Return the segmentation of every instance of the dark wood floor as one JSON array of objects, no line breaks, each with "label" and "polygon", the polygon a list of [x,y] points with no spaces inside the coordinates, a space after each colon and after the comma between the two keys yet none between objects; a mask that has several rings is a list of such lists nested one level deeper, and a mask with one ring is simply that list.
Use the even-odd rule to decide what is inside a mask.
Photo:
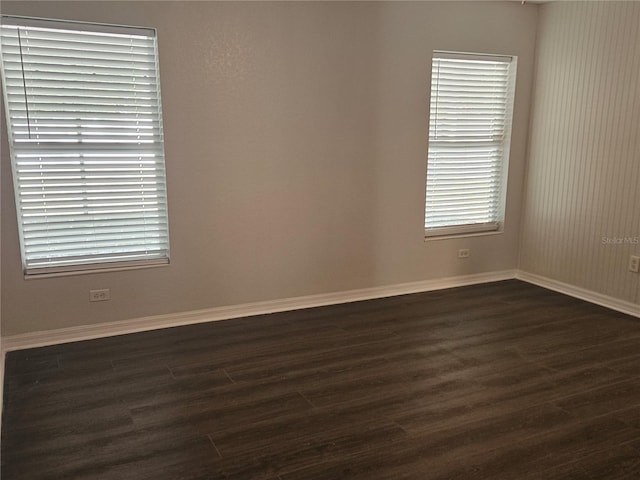
[{"label": "dark wood floor", "polygon": [[640,479],[640,321],[514,280],[477,286],[150,332],[8,353],[6,367],[1,468],[2,479],[241,479],[279,480],[348,479],[492,479]]}]

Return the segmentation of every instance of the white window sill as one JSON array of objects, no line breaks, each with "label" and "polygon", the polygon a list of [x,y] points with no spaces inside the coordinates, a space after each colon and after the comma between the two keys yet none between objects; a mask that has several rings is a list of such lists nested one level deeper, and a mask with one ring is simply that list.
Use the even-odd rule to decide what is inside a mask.
[{"label": "white window sill", "polygon": [[153,268],[162,267],[166,267],[170,265],[169,261],[161,263],[153,263],[133,265],[123,266],[113,266],[101,268],[85,269],[72,270],[56,272],[48,272],[24,274],[24,280],[35,280],[49,278],[72,276],[94,274],[133,270]]},{"label": "white window sill", "polygon": [[438,236],[429,236],[425,235],[424,242],[443,240],[455,239],[460,238],[475,237],[495,235],[499,235],[504,233],[503,230],[495,230],[497,231],[475,232],[463,233],[442,235]]}]

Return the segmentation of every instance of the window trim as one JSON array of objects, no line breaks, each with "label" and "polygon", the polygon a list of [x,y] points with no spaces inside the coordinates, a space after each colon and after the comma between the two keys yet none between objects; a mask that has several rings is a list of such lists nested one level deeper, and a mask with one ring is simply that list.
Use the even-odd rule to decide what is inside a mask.
[{"label": "window trim", "polygon": [[130,35],[148,35],[151,31],[157,38],[157,29],[153,27],[149,27],[122,25],[105,23],[72,20],[54,19],[49,18],[2,14],[0,16],[2,21],[1,23],[5,25],[21,26],[39,28],[50,28],[54,26],[62,29],[66,28],[85,32],[123,34],[125,30]]},{"label": "window trim", "polygon": [[425,237],[433,237],[450,236],[472,234],[497,232],[501,231],[501,222],[489,222],[491,223],[472,224],[451,226],[439,227],[434,227],[429,229],[425,229]]},{"label": "window trim", "polygon": [[[475,236],[502,233],[504,229],[509,167],[510,161],[511,141],[516,88],[517,62],[517,56],[513,55],[487,54],[481,53],[434,50],[432,56],[430,74],[430,87],[432,87],[433,69],[433,59],[454,59],[494,61],[508,63],[506,102],[504,138],[500,144],[502,148],[501,169],[499,192],[497,196],[497,216],[496,221],[492,222],[431,227],[427,228],[427,222],[428,212],[425,198],[424,223],[424,240],[451,238],[462,236]],[[427,160],[426,165],[428,171],[429,159],[429,146],[431,142],[430,130],[431,126],[431,106],[432,92],[429,96],[429,119],[427,127]],[[427,182],[425,182],[425,197],[427,194]]]},{"label": "window trim", "polygon": [[[19,211],[18,199],[20,188],[14,134],[14,125],[10,118],[8,86],[5,76],[4,60],[0,66],[0,76],[3,86],[3,104],[5,111],[6,136],[9,148],[12,179],[14,191],[14,205],[16,213],[22,266],[25,279],[31,279],[107,272],[166,266],[170,265],[170,245],[168,196],[162,110],[162,100],[160,82],[160,72],[157,29],[152,27],[143,27],[79,21],[1,14],[0,19],[0,27],[5,25],[29,28],[50,28],[100,34],[136,35],[153,38],[153,55],[158,114],[155,120],[158,124],[159,150],[162,154],[162,175],[154,178],[162,181],[163,203],[162,221],[166,224],[166,237],[162,237],[166,247],[159,256],[137,259],[90,261],[89,256],[67,265],[41,266],[27,266],[22,216]],[[120,144],[116,144],[113,150],[117,150]],[[119,255],[114,253],[114,258]]]},{"label": "window trim", "polygon": [[170,266],[170,262],[163,262],[153,263],[146,262],[133,265],[122,265],[121,263],[113,264],[115,263],[109,264],[103,268],[84,269],[80,269],[64,271],[49,271],[36,274],[23,274],[23,278],[26,280],[35,280],[49,278],[65,277],[70,276],[87,275],[125,271],[134,270],[138,270]]}]

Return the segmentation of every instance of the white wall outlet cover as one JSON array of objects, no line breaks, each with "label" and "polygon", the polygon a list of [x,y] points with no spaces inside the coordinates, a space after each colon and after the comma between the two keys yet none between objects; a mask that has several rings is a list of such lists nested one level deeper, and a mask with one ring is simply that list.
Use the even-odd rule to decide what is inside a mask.
[{"label": "white wall outlet cover", "polygon": [[110,300],[110,289],[98,289],[96,290],[90,290],[89,300],[92,302],[105,301]]}]

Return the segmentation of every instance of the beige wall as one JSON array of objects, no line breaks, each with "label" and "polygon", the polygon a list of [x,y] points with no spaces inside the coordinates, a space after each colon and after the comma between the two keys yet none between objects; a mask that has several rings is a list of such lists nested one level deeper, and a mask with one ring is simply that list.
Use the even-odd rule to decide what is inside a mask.
[{"label": "beige wall", "polygon": [[[125,319],[150,315],[516,268],[520,211],[538,7],[514,2],[326,2],[322,3],[106,2],[2,2],[3,13],[158,27],[170,212],[171,266],[163,268],[24,281],[21,271],[6,133],[2,135],[2,279],[3,335]],[[433,49],[469,51],[517,55],[519,59],[505,233],[501,235],[423,242],[423,216],[430,58]],[[111,288],[111,302],[88,303],[88,289]],[[471,248],[471,259],[457,260],[457,248]]]},{"label": "beige wall", "polygon": [[[523,270],[630,302],[640,303],[640,275],[629,272],[627,267],[630,254],[640,255],[640,245],[635,244],[640,236],[640,49],[640,2],[557,2],[542,6],[540,11],[537,52],[537,68],[531,130],[526,202],[522,234],[521,266]],[[630,239],[631,243],[617,245],[603,243],[603,238]]]}]

